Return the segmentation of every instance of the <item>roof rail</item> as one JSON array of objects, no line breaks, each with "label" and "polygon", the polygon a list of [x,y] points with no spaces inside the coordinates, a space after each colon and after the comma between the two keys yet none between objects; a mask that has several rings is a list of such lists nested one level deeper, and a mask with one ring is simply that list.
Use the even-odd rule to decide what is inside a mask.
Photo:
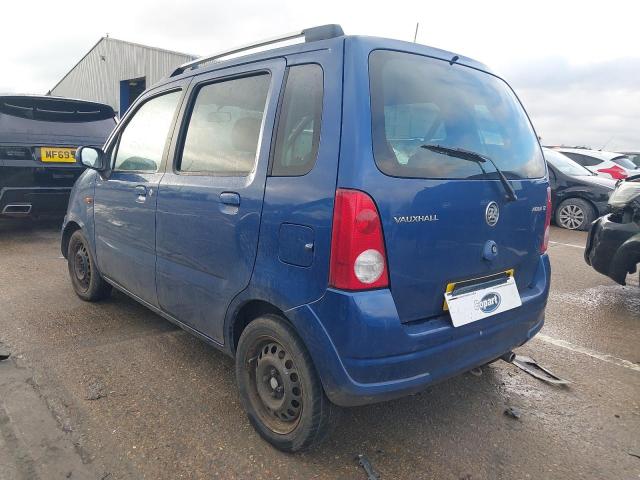
[{"label": "roof rail", "polygon": [[300,37],[304,37],[305,42],[313,42],[343,36],[344,32],[339,24],[328,24],[304,29],[300,31],[288,33],[253,43],[245,45],[204,57],[188,62],[178,67],[171,73],[171,77],[178,75],[184,72],[188,69],[193,69],[204,63],[211,62],[227,56],[268,45],[295,39]]}]

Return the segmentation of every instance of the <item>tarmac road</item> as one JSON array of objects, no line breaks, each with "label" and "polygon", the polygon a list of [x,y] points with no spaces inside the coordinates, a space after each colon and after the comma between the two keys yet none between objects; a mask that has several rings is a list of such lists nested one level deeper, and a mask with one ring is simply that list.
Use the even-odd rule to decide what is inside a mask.
[{"label": "tarmac road", "polygon": [[[552,229],[550,252],[553,270],[552,291],[542,334],[519,350],[573,383],[567,389],[548,385],[501,361],[484,368],[481,376],[466,374],[434,386],[421,394],[391,402],[347,410],[325,445],[307,454],[287,455],[274,450],[254,433],[238,403],[232,360],[119,293],[99,304],[84,303],[73,294],[59,249],[58,223],[0,222],[0,342],[12,351],[11,359],[0,362],[0,480],[73,478],[118,479],[242,478],[269,479],[367,479],[353,457],[365,453],[382,479],[636,479],[640,477],[640,298],[637,275],[628,279],[635,284],[623,288],[592,270],[582,259],[586,233]],[[515,420],[502,412],[509,407],[517,408],[522,416]]]}]

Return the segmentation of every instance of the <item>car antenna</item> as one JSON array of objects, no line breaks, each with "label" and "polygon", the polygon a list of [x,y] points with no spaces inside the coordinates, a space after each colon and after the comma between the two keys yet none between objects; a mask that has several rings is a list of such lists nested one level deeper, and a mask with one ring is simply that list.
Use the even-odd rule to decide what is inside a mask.
[{"label": "car antenna", "polygon": [[419,26],[419,22],[417,22],[416,25],[414,36],[413,42],[416,43],[417,39],[417,37]]},{"label": "car antenna", "polygon": [[604,149],[615,137],[616,136],[611,136],[611,138],[601,147],[600,147],[599,151],[605,150]]}]

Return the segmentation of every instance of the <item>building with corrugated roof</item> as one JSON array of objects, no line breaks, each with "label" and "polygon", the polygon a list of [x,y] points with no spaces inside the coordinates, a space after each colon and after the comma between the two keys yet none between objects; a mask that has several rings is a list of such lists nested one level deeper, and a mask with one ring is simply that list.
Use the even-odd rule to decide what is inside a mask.
[{"label": "building with corrugated roof", "polygon": [[100,39],[78,63],[47,93],[51,95],[94,101],[111,105],[121,116],[131,104],[144,90],[170,74],[176,67],[197,57],[193,55],[142,45],[112,38],[107,36]]}]

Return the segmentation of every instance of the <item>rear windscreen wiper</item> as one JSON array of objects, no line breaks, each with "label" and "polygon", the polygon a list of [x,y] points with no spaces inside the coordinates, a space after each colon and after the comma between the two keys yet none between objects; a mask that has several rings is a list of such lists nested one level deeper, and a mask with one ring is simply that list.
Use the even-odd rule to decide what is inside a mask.
[{"label": "rear windscreen wiper", "polygon": [[457,148],[451,148],[438,145],[428,144],[423,144],[421,147],[439,154],[445,155],[479,163],[480,164],[487,162],[487,161],[491,163],[495,169],[510,201],[514,201],[518,199],[514,189],[501,170],[497,166],[495,162],[491,158],[475,152]]}]

